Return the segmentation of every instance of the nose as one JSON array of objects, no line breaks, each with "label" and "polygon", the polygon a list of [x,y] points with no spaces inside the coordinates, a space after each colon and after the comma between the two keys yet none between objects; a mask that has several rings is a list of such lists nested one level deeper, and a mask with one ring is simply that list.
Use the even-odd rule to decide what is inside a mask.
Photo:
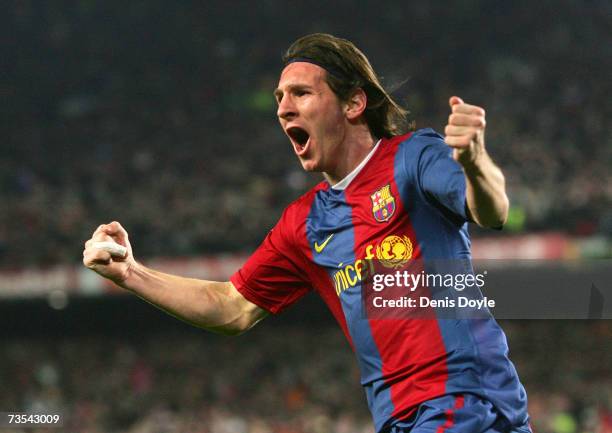
[{"label": "nose", "polygon": [[290,95],[285,95],[278,104],[277,115],[280,119],[287,120],[294,118],[297,114],[297,110],[294,104]]}]

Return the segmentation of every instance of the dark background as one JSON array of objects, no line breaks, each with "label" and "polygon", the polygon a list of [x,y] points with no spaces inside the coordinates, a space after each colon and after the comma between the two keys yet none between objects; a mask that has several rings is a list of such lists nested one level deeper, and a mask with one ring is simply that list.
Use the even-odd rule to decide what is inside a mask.
[{"label": "dark background", "polygon": [[[283,50],[297,37],[320,30],[351,39],[364,51],[395,96],[409,108],[418,126],[443,130],[448,114],[448,97],[456,94],[487,109],[487,147],[504,171],[512,206],[509,224],[501,233],[471,229],[474,238],[493,235],[502,238],[555,231],[573,239],[591,239],[605,251],[612,236],[612,150],[610,93],[612,7],[608,1],[562,1],[324,2],[238,1],[182,2],[95,0],[41,2],[9,0],[3,3],[0,19],[0,271],[80,264],[82,245],[98,224],[117,219],[129,230],[137,259],[251,252],[278,218],[283,208],[321,178],[304,174],[277,122],[272,91],[277,83]],[[66,416],[65,431],[111,432],[322,433],[372,432],[372,427],[352,353],[322,303],[312,295],[280,317],[269,318],[245,335],[230,339],[204,333],[163,314],[138,298],[126,296],[71,297],[62,309],[51,309],[49,299],[0,301],[0,411],[60,411]],[[612,328],[609,321],[501,321],[508,336],[512,357],[530,396],[530,410],[536,433],[607,433],[612,431]]]}]

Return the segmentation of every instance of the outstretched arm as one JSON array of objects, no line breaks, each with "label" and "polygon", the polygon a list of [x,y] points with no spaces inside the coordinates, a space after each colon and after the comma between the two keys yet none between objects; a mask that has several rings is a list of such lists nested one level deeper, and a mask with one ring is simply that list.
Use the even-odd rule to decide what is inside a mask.
[{"label": "outstretched arm", "polygon": [[[229,335],[235,335],[247,330],[266,316],[267,312],[244,298],[236,289],[231,282],[216,282],[176,276],[159,272],[144,266],[134,260],[128,234],[117,221],[99,226],[90,239],[85,244],[83,255],[84,265],[120,286],[134,293],[148,302],[174,316],[191,324],[211,331]],[[94,242],[113,241],[128,248],[125,257],[112,256],[109,252],[95,247]]]},{"label": "outstretched arm", "polygon": [[484,133],[486,126],[485,111],[480,107],[464,103],[460,97],[452,96],[449,101],[452,112],[445,130],[445,141],[453,150],[453,157],[463,168],[466,179],[466,198],[468,210],[472,219],[481,226],[496,228],[500,227],[506,222],[509,208],[509,201],[505,191],[505,179],[501,170],[494,163],[488,154],[485,147]]}]

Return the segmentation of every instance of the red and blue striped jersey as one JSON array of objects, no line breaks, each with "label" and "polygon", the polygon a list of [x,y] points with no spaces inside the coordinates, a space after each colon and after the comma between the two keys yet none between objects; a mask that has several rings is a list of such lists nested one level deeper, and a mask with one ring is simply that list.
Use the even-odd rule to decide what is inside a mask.
[{"label": "red and blue striped jersey", "polygon": [[243,267],[231,277],[232,283],[245,298],[272,313],[281,312],[311,290],[318,292],[337,320],[355,352],[376,430],[381,431],[413,414],[419,404],[439,396],[458,393],[472,393],[490,401],[512,425],[522,425],[527,421],[526,394],[513,365],[508,358],[508,347],[504,333],[491,316],[479,319],[439,318],[392,320],[364,317],[361,281],[364,260],[385,241],[398,239],[410,246],[410,260],[445,259],[470,259],[470,243],[467,227],[464,175],[441,136],[429,128],[409,134],[382,140],[365,165],[344,189],[335,189],[323,181],[286,208],[280,220]]}]

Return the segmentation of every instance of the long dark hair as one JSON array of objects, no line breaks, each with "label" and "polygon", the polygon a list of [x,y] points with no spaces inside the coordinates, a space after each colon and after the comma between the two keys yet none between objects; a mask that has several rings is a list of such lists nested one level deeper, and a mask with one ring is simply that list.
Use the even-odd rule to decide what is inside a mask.
[{"label": "long dark hair", "polygon": [[384,88],[366,56],[350,41],[329,34],[315,33],[299,38],[288,48],[283,57],[284,65],[297,61],[309,61],[322,67],[326,70],[326,82],[341,101],[347,102],[354,91],[359,88],[363,89],[367,97],[367,103],[364,115],[367,123],[373,135],[379,138],[383,137],[387,138],[403,134],[414,129],[414,125],[408,118],[409,112],[395,101]]}]

